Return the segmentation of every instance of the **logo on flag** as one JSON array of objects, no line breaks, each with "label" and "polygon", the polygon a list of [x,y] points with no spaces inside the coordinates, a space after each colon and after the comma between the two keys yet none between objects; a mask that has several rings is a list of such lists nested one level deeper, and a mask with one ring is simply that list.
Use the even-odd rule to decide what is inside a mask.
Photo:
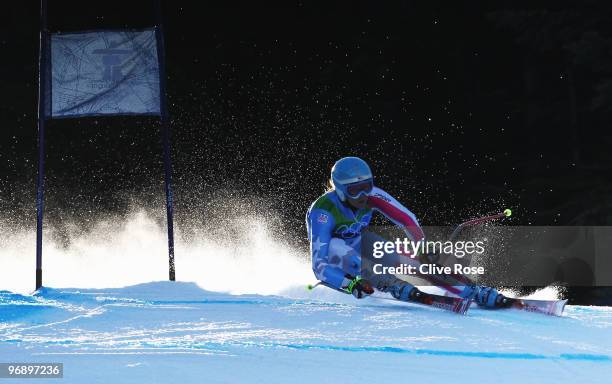
[{"label": "logo on flag", "polygon": [[156,35],[154,29],[139,31],[103,31],[68,33],[55,33],[50,35],[50,59],[46,68],[47,76],[50,80],[50,89],[45,98],[45,113],[49,118],[107,115],[145,114],[160,115],[160,77]]}]

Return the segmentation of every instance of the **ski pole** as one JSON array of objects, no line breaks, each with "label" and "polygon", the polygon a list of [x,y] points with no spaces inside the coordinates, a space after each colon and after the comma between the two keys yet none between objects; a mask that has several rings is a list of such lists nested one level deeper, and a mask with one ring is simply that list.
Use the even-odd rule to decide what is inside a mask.
[{"label": "ski pole", "polygon": [[343,293],[347,293],[347,291],[346,290],[334,287],[322,281],[319,281],[315,284],[309,284],[306,286],[307,290],[311,291],[312,290],[319,286],[325,286],[332,289],[336,290]]},{"label": "ski pole", "polygon": [[307,290],[311,291],[312,290],[316,288],[317,287],[323,283],[320,281],[317,282],[317,283],[313,285],[314,284],[309,284],[306,286]]},{"label": "ski pole", "polygon": [[462,229],[468,226],[476,225],[506,217],[510,217],[513,212],[509,209],[505,209],[503,212],[496,214],[479,218],[469,220],[458,225],[450,236],[449,241],[452,241],[458,236]]}]

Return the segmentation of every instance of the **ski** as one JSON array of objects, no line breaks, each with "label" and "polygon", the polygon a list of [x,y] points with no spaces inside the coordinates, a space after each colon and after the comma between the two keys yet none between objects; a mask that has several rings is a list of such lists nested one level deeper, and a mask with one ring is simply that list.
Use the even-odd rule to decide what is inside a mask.
[{"label": "ski", "polygon": [[[375,295],[370,297],[380,300],[387,300],[402,303],[402,302],[420,305],[425,305],[453,312],[462,315],[466,314],[471,304],[472,300],[471,298],[463,298],[425,293],[421,291],[419,296],[415,300],[405,301]],[[315,284],[308,284],[306,288],[310,291],[319,286],[326,286],[336,290],[338,290],[320,281]]]},{"label": "ski", "polygon": [[421,297],[416,300],[405,301],[387,297],[383,297],[376,295],[370,297],[377,300],[385,300],[402,303],[409,303],[419,305],[425,305],[453,312],[458,314],[465,315],[470,307],[472,301],[469,297],[464,299],[456,297],[431,294],[426,293],[421,291]]},{"label": "ski", "polygon": [[508,304],[502,308],[511,308],[531,312],[540,313],[553,316],[561,316],[567,302],[567,299],[563,300],[542,300],[530,299],[508,298]]},{"label": "ski", "polygon": [[438,295],[421,292],[421,296],[417,300],[408,302],[412,303],[430,306],[450,311],[456,313],[464,315],[466,314],[470,306],[472,300],[468,298],[462,298]]},{"label": "ski", "polygon": [[[485,308],[488,310],[493,310],[514,309],[554,316],[562,316],[566,304],[568,300],[567,299],[561,300],[546,300],[532,299],[512,298],[506,297],[504,303],[497,307],[493,308]],[[445,291],[445,297],[451,297],[456,298],[456,297]]]}]

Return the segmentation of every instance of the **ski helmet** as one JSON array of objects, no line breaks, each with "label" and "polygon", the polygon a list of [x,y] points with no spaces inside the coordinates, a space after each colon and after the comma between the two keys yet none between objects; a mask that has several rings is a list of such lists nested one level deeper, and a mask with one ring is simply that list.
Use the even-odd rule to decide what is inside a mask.
[{"label": "ski helmet", "polygon": [[336,162],[332,168],[331,173],[331,179],[334,189],[341,201],[345,201],[347,197],[354,198],[358,198],[364,195],[369,195],[373,188],[373,178],[372,173],[367,163],[363,160],[357,157],[344,157]]}]

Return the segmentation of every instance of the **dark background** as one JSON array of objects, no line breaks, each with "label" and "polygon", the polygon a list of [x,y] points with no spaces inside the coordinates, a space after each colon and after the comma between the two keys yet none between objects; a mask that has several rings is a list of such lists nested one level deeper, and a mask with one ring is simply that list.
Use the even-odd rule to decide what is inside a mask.
[{"label": "dark background", "polygon": [[[377,183],[413,210],[425,225],[442,225],[513,207],[512,224],[567,225],[612,225],[611,133],[612,101],[612,8],[606,1],[580,1],[443,1],[344,1],[310,2],[164,1],[164,10],[168,95],[172,132],[176,222],[184,228],[194,228],[248,214],[277,218],[273,230],[290,242],[305,245],[304,215],[310,203],[323,192],[330,167],[340,156],[357,155],[371,163]],[[60,228],[66,221],[81,221],[84,227],[105,215],[125,215],[134,205],[147,207],[164,220],[163,172],[160,127],[154,119],[114,117],[53,121],[47,125],[46,223]],[[34,227],[37,153],[37,80],[39,9],[36,1],[4,3],[0,26],[0,207],[4,221]],[[153,1],[110,1],[99,4],[50,0],[48,25],[51,31],[151,26],[154,19]]]}]

